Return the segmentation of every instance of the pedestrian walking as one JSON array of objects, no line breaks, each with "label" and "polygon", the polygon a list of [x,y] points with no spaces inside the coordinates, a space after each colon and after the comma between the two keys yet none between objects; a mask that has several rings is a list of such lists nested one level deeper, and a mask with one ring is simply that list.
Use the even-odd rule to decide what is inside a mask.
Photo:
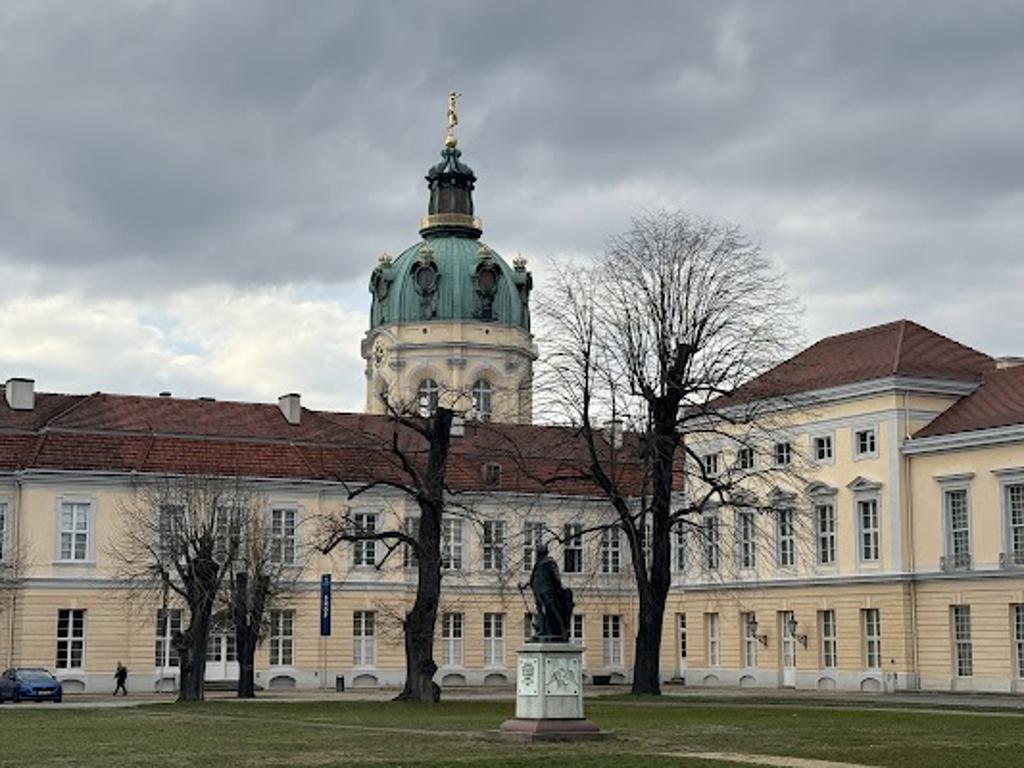
[{"label": "pedestrian walking", "polygon": [[116,683],[114,694],[116,696],[119,690],[123,695],[127,696],[126,682],[128,674],[127,668],[119,661],[114,676]]}]

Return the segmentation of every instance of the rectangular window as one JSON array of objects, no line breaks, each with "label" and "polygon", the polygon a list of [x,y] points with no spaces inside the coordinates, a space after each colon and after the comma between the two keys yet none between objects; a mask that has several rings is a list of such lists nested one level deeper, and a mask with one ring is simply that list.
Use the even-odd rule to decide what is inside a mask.
[{"label": "rectangular window", "polygon": [[880,557],[880,530],[878,504],[876,499],[857,501],[858,516],[861,538],[860,556],[862,561],[878,561]]},{"label": "rectangular window", "polygon": [[943,496],[948,534],[947,541],[947,554],[952,558],[954,567],[970,567],[970,526],[967,490],[963,488],[945,490]]},{"label": "rectangular window", "polygon": [[442,613],[442,649],[443,665],[448,666],[463,666],[463,639],[464,613]]},{"label": "rectangular window", "polygon": [[7,524],[7,515],[8,505],[4,502],[0,502],[0,561],[4,560]]},{"label": "rectangular window", "polygon": [[758,642],[755,631],[756,623],[756,616],[754,612],[740,613],[740,618],[743,635],[743,645],[742,650],[744,667],[749,668],[753,668],[757,666],[757,650]]},{"label": "rectangular window", "polygon": [[293,564],[296,559],[296,526],[297,512],[293,509],[273,509],[271,513],[271,555],[273,562],[278,563]]},{"label": "rectangular window", "polygon": [[792,447],[790,442],[779,442],[774,445],[773,457],[775,466],[786,466],[792,463]]},{"label": "rectangular window", "polygon": [[756,523],[754,513],[746,511],[738,513],[739,564],[741,568],[747,569],[756,568]]},{"label": "rectangular window", "polygon": [[484,571],[501,571],[505,569],[506,523],[502,520],[487,520],[483,522],[482,553],[482,566]]},{"label": "rectangular window", "polygon": [[[403,520],[403,532],[410,538],[416,541],[419,541],[420,523],[420,517],[408,517]],[[419,563],[415,548],[408,544],[404,544],[402,552],[403,562],[403,568],[417,568]]]},{"label": "rectangular window", "polygon": [[505,666],[504,620],[505,616],[501,613],[484,613],[483,622],[484,652],[484,666]]},{"label": "rectangular window", "polygon": [[861,609],[864,638],[864,654],[865,668],[871,670],[881,670],[881,650],[880,614],[878,609]]},{"label": "rectangular window", "polygon": [[181,631],[181,609],[157,609],[155,632],[155,668],[177,668],[180,664],[178,652],[171,641],[175,632]]},{"label": "rectangular window", "polygon": [[718,475],[719,469],[719,453],[712,453],[701,456],[701,465],[705,476],[710,477],[714,477]]},{"label": "rectangular window", "polygon": [[463,569],[463,519],[453,517],[445,517],[442,521],[442,570],[451,571],[458,571]]},{"label": "rectangular window", "polygon": [[718,613],[707,613],[705,616],[705,621],[707,641],[707,665],[710,667],[717,667],[720,663],[720,625]]},{"label": "rectangular window", "polygon": [[85,633],[85,610],[77,609],[58,609],[56,669],[79,669],[83,668]]},{"label": "rectangular window", "polygon": [[795,546],[794,513],[792,509],[781,509],[776,512],[777,536],[777,563],[779,567],[793,567],[795,563]]},{"label": "rectangular window", "polygon": [[755,453],[753,448],[747,447],[742,447],[737,450],[736,459],[736,465],[739,470],[750,470],[755,468]]},{"label": "rectangular window", "polygon": [[687,619],[685,613],[677,614],[678,640],[678,650],[680,660],[685,662],[687,658]]},{"label": "rectangular window", "polygon": [[88,557],[89,519],[90,504],[77,502],[62,502],[60,509],[60,560],[69,561],[86,561]]},{"label": "rectangular window", "polygon": [[603,615],[603,658],[604,666],[622,666],[622,648],[621,615]]},{"label": "rectangular window", "polygon": [[1016,604],[1012,606],[1013,611],[1012,618],[1013,624],[1014,654],[1016,662],[1016,677],[1019,679],[1024,679],[1024,604]]},{"label": "rectangular window", "polygon": [[1010,552],[1013,564],[1024,564],[1024,484],[1006,485],[1006,504],[1008,519],[1007,519]]},{"label": "rectangular window", "polygon": [[376,659],[376,613],[372,611],[354,611],[353,616],[353,665],[358,667],[374,666]]},{"label": "rectangular window", "polygon": [[563,573],[583,573],[583,551],[582,528],[581,524],[565,524],[563,534],[563,554],[564,558]]},{"label": "rectangular window", "polygon": [[570,631],[570,642],[579,645],[584,645],[585,629],[585,616],[582,614],[574,614]]},{"label": "rectangular window", "polygon": [[536,560],[536,549],[544,542],[544,524],[541,522],[533,522],[529,521],[524,523],[523,530],[523,569],[527,571],[532,570]]},{"label": "rectangular window", "polygon": [[830,435],[818,436],[813,439],[813,455],[816,462],[830,462],[833,458],[833,443],[831,434]]},{"label": "rectangular window", "polygon": [[951,619],[953,631],[955,664],[955,673],[957,677],[971,677],[973,673],[973,653],[971,631],[971,621],[970,606],[964,605],[956,605],[951,607]]},{"label": "rectangular window", "polygon": [[836,561],[836,520],[834,504],[829,503],[820,503],[815,505],[815,521],[817,540],[817,556],[819,565],[834,565]]},{"label": "rectangular window", "polygon": [[294,610],[275,610],[270,612],[270,639],[269,660],[270,666],[291,666],[294,661]]},{"label": "rectangular window", "polygon": [[[377,562],[377,540],[360,540],[353,542],[353,565],[358,566],[375,566]],[[373,513],[356,513],[353,517],[353,528],[356,533],[371,534],[377,532],[377,515]]]},{"label": "rectangular window", "polygon": [[687,551],[688,547],[687,524],[682,521],[676,523],[673,529],[674,557],[675,571],[682,572],[686,570],[688,562],[688,556]]},{"label": "rectangular window", "polygon": [[619,573],[621,569],[621,545],[620,530],[618,526],[602,529],[600,539],[601,572],[605,574],[612,574]]},{"label": "rectangular window", "polygon": [[874,455],[877,449],[876,442],[876,434],[872,427],[867,429],[859,430],[855,431],[854,436],[855,457],[862,457]]},{"label": "rectangular window", "polygon": [[837,667],[837,639],[835,611],[830,609],[819,611],[819,621],[821,641],[821,663],[823,668],[830,669]]},{"label": "rectangular window", "polygon": [[523,639],[524,643],[530,642],[533,636],[533,614],[528,612],[523,614]]},{"label": "rectangular window", "polygon": [[720,534],[718,516],[710,515],[703,518],[702,523],[703,564],[705,569],[710,571],[719,569],[720,563]]}]

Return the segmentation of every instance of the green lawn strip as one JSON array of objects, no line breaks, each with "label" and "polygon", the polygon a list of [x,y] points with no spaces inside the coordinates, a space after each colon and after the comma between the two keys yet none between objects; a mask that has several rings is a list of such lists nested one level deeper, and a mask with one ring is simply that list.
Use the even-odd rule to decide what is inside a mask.
[{"label": "green lawn strip", "polygon": [[265,702],[255,705],[226,700],[194,705],[156,704],[127,709],[59,710],[6,712],[0,707],[1,765],[24,765],[24,755],[33,754],[35,764],[46,766],[144,766],[150,768],[188,764],[232,768],[237,766],[378,765],[540,766],[552,762],[565,766],[724,765],[729,764],[661,756],[686,751],[754,753],[792,756],[883,766],[991,766],[1016,764],[1024,741],[1024,717],[965,716],[955,714],[753,706],[734,701],[732,706],[701,706],[691,700],[609,699],[588,700],[588,717],[617,736],[609,741],[528,746],[497,740],[490,732],[512,713],[511,701],[454,701],[431,707],[389,702]]}]

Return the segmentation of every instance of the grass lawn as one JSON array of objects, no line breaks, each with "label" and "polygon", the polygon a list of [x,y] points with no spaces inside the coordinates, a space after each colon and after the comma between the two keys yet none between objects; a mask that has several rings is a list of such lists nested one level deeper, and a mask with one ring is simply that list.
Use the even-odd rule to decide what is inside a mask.
[{"label": "grass lawn", "polygon": [[809,758],[875,766],[1024,766],[1024,715],[1013,713],[926,712],[894,709],[860,710],[808,705],[779,705],[732,699],[648,699],[623,696],[587,700],[587,715],[601,727],[615,732],[614,738],[598,742],[525,746],[496,740],[489,732],[513,713],[511,701],[451,701],[435,707],[364,701],[254,702],[212,701],[196,705],[157,704],[121,709],[63,709],[49,705],[0,706],[0,766],[215,766],[437,766],[531,768],[545,766],[702,766],[734,766],[739,763],[681,757],[684,752],[744,753]]}]

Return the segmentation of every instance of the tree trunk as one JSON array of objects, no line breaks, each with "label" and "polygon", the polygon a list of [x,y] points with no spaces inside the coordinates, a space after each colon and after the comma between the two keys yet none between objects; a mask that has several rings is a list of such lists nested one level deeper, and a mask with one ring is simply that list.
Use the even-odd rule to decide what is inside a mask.
[{"label": "tree trunk", "polygon": [[418,500],[421,514],[419,536],[417,599],[404,621],[406,660],[406,682],[397,699],[433,703],[440,701],[440,688],[432,679],[438,668],[433,657],[434,640],[441,585],[440,535],[444,508],[444,488],[446,464],[450,447],[451,410],[439,407],[432,419],[430,446],[425,480],[427,487],[422,489]]},{"label": "tree trunk", "polygon": [[236,630],[236,639],[239,667],[239,674],[237,688],[237,698],[255,698],[255,674],[254,659],[256,647],[256,641],[248,627],[240,631]]},{"label": "tree trunk", "polygon": [[632,693],[637,694],[660,695],[660,656],[666,595],[657,596],[658,590],[653,583],[649,583],[644,594],[640,595],[639,618],[635,646],[633,673]]},{"label": "tree trunk", "polygon": [[176,643],[180,661],[180,680],[178,702],[205,700],[205,670],[210,621],[210,612],[200,610],[193,614],[189,627],[179,636],[180,642]]}]

